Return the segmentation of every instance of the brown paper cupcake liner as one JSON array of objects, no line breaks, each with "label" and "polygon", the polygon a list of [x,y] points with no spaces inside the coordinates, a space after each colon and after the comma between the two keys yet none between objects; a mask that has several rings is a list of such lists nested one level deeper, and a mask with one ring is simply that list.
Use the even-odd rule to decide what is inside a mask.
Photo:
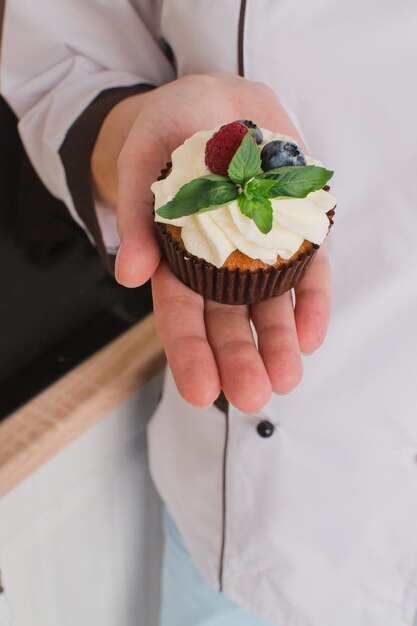
[{"label": "brown paper cupcake liner", "polygon": [[[176,276],[189,287],[203,296],[221,303],[238,305],[243,304],[254,304],[263,300],[278,296],[293,288],[300,282],[314,259],[319,246],[312,244],[307,250],[300,253],[277,268],[272,266],[266,270],[260,269],[255,271],[224,268],[219,268],[208,262],[189,253],[180,243],[176,241],[163,223],[156,222],[158,240],[169,264]],[[162,170],[158,181],[166,176],[171,166],[167,163],[167,168]],[[329,220],[329,230],[333,223],[334,209],[327,213]]]}]

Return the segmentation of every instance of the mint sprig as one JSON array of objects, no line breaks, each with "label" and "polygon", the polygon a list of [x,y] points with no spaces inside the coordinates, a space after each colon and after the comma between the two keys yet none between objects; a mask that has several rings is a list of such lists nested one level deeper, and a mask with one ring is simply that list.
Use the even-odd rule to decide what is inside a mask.
[{"label": "mint sprig", "polygon": [[270,200],[274,198],[303,198],[312,192],[322,189],[333,176],[333,172],[318,166],[299,166],[281,167],[261,173],[261,164],[260,151],[252,137],[254,131],[251,128],[245,136],[230,163],[228,170],[228,176],[210,175],[199,177],[182,186],[173,199],[162,206],[156,212],[158,216],[168,219],[172,219],[199,214],[214,210],[236,200],[242,214],[253,220],[260,231],[265,234],[271,231],[273,223],[273,209]]}]

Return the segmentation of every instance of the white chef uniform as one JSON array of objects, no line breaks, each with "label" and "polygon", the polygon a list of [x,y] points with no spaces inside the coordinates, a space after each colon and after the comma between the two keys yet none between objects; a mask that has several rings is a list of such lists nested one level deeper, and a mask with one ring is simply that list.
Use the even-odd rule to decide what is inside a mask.
[{"label": "white chef uniform", "polygon": [[[231,406],[226,415],[217,408],[198,412],[180,399],[168,372],[165,394],[149,429],[152,474],[197,566],[208,581],[233,600],[280,626],[411,626],[417,606],[417,262],[417,87],[415,79],[417,55],[417,5],[414,1],[360,0],[224,0],[212,3],[184,0],[102,2],[98,0],[15,0],[6,7],[2,77],[2,91],[19,116],[23,143],[46,186],[65,203],[79,221],[59,151],[69,129],[99,92],[109,88],[146,82],[157,86],[174,78],[173,66],[162,52],[165,40],[173,50],[177,75],[222,70],[244,75],[272,86],[298,127],[311,154],[336,171],[331,188],[339,202],[334,227],[329,240],[334,276],[335,296],[333,318],[325,345],[314,355],[304,359],[304,379],[299,388],[287,396],[275,396],[260,415],[243,415]],[[266,419],[276,427],[270,437],[261,437],[256,427]]]}]

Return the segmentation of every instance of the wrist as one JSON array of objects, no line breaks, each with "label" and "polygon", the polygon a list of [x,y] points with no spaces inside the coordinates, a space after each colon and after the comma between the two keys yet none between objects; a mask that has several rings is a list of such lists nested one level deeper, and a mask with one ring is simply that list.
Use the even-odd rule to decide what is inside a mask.
[{"label": "wrist", "polygon": [[133,95],[121,101],[113,107],[104,120],[99,132],[93,148],[90,160],[92,181],[95,195],[98,200],[114,206],[117,202],[118,184],[117,163],[120,152],[141,109],[147,93]]}]

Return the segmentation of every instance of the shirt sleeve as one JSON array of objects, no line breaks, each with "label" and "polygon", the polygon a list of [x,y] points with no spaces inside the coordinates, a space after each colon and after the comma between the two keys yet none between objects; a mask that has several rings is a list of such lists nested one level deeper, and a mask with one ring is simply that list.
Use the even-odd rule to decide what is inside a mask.
[{"label": "shirt sleeve", "polygon": [[[40,178],[51,193],[65,203],[76,222],[84,228],[108,264],[103,236],[95,209],[90,178],[90,155],[101,124],[108,112],[123,98],[173,80],[175,76],[173,67],[166,54],[159,28],[160,2],[155,0],[106,2],[99,0],[39,0],[14,0],[6,4],[3,32],[1,74],[1,92],[19,118],[19,131],[26,150]],[[111,220],[99,221],[108,224],[111,231]],[[107,239],[114,237],[109,233]]]}]

